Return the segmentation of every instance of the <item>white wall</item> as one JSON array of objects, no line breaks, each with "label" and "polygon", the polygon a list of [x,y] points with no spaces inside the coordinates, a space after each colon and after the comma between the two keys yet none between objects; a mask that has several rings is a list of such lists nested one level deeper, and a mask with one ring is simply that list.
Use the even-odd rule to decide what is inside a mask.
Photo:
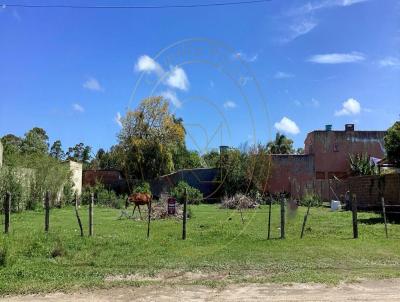
[{"label": "white wall", "polygon": [[74,188],[75,192],[78,196],[80,196],[82,192],[82,179],[83,167],[82,163],[75,162],[73,161],[69,161],[69,165],[70,169],[72,172],[72,178],[71,178],[74,184]]}]

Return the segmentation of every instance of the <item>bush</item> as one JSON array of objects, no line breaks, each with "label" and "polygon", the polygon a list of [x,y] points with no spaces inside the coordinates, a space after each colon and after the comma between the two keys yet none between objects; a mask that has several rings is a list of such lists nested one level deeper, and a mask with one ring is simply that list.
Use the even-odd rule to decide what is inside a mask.
[{"label": "bush", "polygon": [[141,183],[135,187],[134,192],[135,193],[151,194],[151,190],[150,185],[148,182],[143,182]]},{"label": "bush", "polygon": [[119,196],[112,190],[108,190],[104,185],[98,182],[94,186],[85,188],[82,193],[81,200],[82,198],[82,204],[86,205],[90,203],[91,195],[92,193],[95,194],[95,203],[102,206],[113,207],[111,208],[121,209],[125,206],[126,195]]},{"label": "bush", "polygon": [[22,210],[24,201],[25,201],[28,193],[28,190],[24,187],[21,173],[19,173],[15,168],[11,167],[5,167],[0,170],[0,209],[2,213],[5,195],[7,191],[11,193],[11,211],[15,212],[19,210]]},{"label": "bush", "polygon": [[190,204],[200,204],[200,203],[203,199],[203,195],[199,190],[195,188],[190,186],[190,185],[183,181],[180,181],[176,187],[172,188],[170,193],[172,197],[176,198],[176,199],[180,204],[184,203],[184,196],[185,188],[187,191],[187,196],[189,205]]},{"label": "bush", "polygon": [[322,199],[317,195],[313,193],[306,193],[300,201],[300,205],[303,206],[305,206],[318,207],[322,205]]}]

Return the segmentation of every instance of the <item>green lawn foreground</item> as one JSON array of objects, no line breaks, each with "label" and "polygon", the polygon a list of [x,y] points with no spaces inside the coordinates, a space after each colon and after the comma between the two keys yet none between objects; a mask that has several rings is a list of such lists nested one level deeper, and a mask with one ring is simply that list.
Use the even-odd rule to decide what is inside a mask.
[{"label": "green lawn foreground", "polygon": [[[279,240],[280,206],[273,206],[272,223],[272,240],[267,240],[267,205],[255,210],[249,210],[244,213],[245,223],[242,224],[238,211],[220,209],[215,205],[190,205],[193,218],[188,220],[187,241],[181,241],[181,221],[172,219],[152,221],[150,240],[146,239],[147,224],[145,220],[139,221],[125,219],[117,220],[121,210],[96,207],[94,214],[94,237],[81,238],[73,207],[51,210],[49,234],[44,234],[44,213],[40,211],[13,214],[11,220],[11,231],[9,235],[0,234],[0,249],[6,252],[6,264],[0,267],[0,295],[22,293],[31,293],[94,287],[106,287],[124,284],[140,285],[149,283],[138,281],[105,281],[106,276],[138,273],[153,276],[158,272],[171,270],[176,271],[230,272],[229,282],[312,282],[335,283],[344,280],[355,280],[361,278],[381,278],[400,277],[400,224],[389,224],[389,239],[385,238],[384,227],[378,214],[359,213],[359,240],[352,239],[352,225],[351,212],[331,212],[326,208],[311,208],[304,239],[299,239],[305,208],[299,208],[295,216],[287,219],[286,240]],[[86,237],[88,233],[88,207],[82,207],[80,211]],[[218,281],[210,281],[208,285],[219,285]]]}]

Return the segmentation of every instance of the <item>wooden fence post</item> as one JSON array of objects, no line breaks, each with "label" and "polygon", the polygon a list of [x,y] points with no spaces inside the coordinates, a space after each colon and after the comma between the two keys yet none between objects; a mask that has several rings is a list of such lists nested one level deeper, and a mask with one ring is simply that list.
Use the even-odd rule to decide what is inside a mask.
[{"label": "wooden fence post", "polygon": [[80,229],[80,234],[82,238],[84,235],[82,223],[79,215],[78,208],[78,198],[76,193],[75,196],[75,211],[77,219]]},{"label": "wooden fence post", "polygon": [[6,192],[6,197],[4,201],[3,210],[4,208],[5,222],[5,228],[4,230],[5,234],[8,234],[10,225],[10,221],[11,203],[11,194],[10,192]]},{"label": "wooden fence post", "polygon": [[281,201],[281,237],[279,238],[284,239],[285,239],[285,200],[286,202],[285,198],[282,198]]},{"label": "wooden fence post", "polygon": [[272,203],[272,198],[270,198],[269,206],[268,219],[268,229],[267,238],[268,240],[270,239],[270,235],[271,219]]},{"label": "wooden fence post", "polygon": [[304,231],[306,224],[310,209],[311,206],[311,202],[309,202],[306,214],[305,214],[304,218],[301,232],[301,237],[300,237],[302,240],[304,233]]},{"label": "wooden fence post", "polygon": [[91,196],[89,206],[89,236],[93,236],[93,216],[94,200],[94,193],[91,193]]},{"label": "wooden fence post", "polygon": [[49,230],[49,225],[50,207],[50,192],[48,191],[46,191],[45,200],[45,232],[47,233]]},{"label": "wooden fence post", "polygon": [[186,232],[187,214],[187,190],[185,187],[184,194],[184,200],[183,217],[183,225],[182,236],[182,240],[185,240],[186,238]]},{"label": "wooden fence post", "polygon": [[386,238],[388,238],[387,222],[386,214],[385,203],[383,195],[381,198],[382,205],[382,209],[383,213],[384,223]]},{"label": "wooden fence post", "polygon": [[151,208],[152,202],[150,198],[150,200],[148,210],[148,219],[147,234],[147,239],[149,239],[150,234],[150,230],[151,214]]},{"label": "wooden fence post", "polygon": [[353,238],[356,239],[358,238],[358,228],[357,211],[357,203],[356,196],[354,193],[352,196],[351,205],[352,209],[352,213],[353,231]]}]

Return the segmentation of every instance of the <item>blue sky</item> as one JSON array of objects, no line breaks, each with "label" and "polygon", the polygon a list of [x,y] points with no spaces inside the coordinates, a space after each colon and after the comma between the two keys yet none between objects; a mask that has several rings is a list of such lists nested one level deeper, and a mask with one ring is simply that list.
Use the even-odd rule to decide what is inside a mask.
[{"label": "blue sky", "polygon": [[[400,0],[327,0],[305,1],[273,0],[262,4],[189,9],[136,10],[62,9],[0,7],[0,135],[11,133],[21,135],[34,126],[46,128],[51,142],[60,138],[65,149],[81,141],[97,148],[107,148],[116,143],[116,135],[120,129],[118,116],[135,107],[144,96],[163,95],[171,101],[171,111],[183,118],[188,131],[187,143],[190,148],[203,152],[221,144],[233,146],[257,141],[264,142],[270,140],[278,129],[294,140],[296,147],[301,147],[307,133],[315,129],[323,129],[325,124],[332,124],[334,129],[343,129],[345,123],[355,123],[358,130],[384,130],[400,117]],[[35,0],[34,4],[59,3],[113,5],[139,4],[210,3],[206,0],[192,1],[167,0],[135,1],[47,1]],[[0,0],[0,4],[34,3],[30,1]]]}]

